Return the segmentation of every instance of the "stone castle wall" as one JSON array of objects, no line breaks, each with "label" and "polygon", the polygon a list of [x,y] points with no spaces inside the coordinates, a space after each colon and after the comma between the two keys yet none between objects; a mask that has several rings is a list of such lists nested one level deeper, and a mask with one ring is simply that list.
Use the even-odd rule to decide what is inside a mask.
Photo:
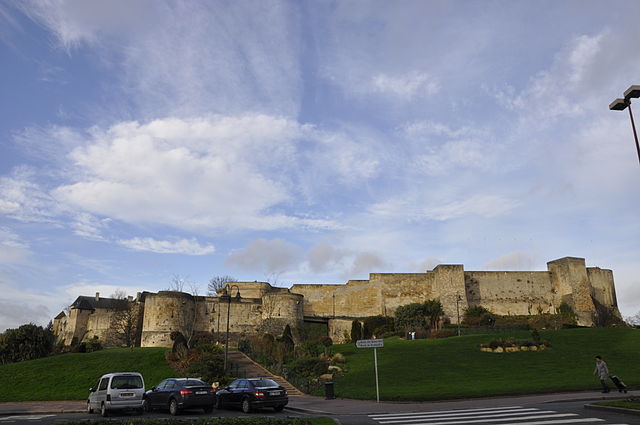
[{"label": "stone castle wall", "polygon": [[[369,280],[351,280],[344,285],[329,284],[295,284],[290,289],[273,287],[266,282],[232,282],[227,287],[231,297],[199,297],[179,292],[161,291],[156,294],[150,293],[138,301],[143,307],[142,329],[140,339],[140,346],[171,346],[170,332],[179,331],[186,335],[201,332],[210,332],[219,336],[226,333],[228,324],[231,341],[236,341],[242,334],[269,333],[279,336],[286,325],[300,326],[305,318],[327,320],[330,335],[340,341],[345,329],[350,331],[350,321],[344,318],[360,318],[377,315],[392,316],[399,306],[431,299],[439,299],[443,306],[445,317],[454,324],[468,306],[482,306],[495,313],[503,315],[520,315],[556,312],[561,303],[568,303],[577,314],[579,325],[593,325],[594,301],[613,310],[619,317],[612,271],[595,267],[586,268],[584,258],[566,257],[547,263],[548,271],[521,272],[465,271],[463,265],[440,265],[424,273],[371,273]],[[100,309],[88,310],[71,309],[70,316],[57,318],[54,322],[56,333],[67,344],[96,336],[102,339],[106,332],[112,312]],[[234,297],[240,291],[240,301]]]}]

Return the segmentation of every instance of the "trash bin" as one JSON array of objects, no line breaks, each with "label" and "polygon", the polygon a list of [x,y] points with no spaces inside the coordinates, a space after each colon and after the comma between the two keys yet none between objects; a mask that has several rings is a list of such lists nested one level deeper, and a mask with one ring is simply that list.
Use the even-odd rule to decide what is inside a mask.
[{"label": "trash bin", "polygon": [[326,381],[325,384],[325,399],[327,400],[331,400],[335,398],[334,393],[334,383],[331,381]]}]

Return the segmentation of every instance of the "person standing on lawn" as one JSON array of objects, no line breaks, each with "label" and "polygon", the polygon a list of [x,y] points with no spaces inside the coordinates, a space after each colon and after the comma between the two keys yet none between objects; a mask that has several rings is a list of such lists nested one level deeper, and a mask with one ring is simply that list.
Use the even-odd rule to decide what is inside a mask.
[{"label": "person standing on lawn", "polygon": [[595,368],[593,374],[598,376],[600,380],[603,389],[602,393],[608,393],[610,390],[606,382],[609,377],[609,373],[608,368],[606,363],[600,355],[595,356],[596,362]]}]

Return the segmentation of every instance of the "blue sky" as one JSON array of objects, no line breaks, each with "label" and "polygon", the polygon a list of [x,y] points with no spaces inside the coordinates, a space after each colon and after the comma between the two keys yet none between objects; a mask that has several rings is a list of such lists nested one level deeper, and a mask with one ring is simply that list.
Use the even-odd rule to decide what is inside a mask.
[{"label": "blue sky", "polygon": [[368,277],[369,272],[412,272],[429,270],[438,263],[464,264],[467,270],[546,270],[546,262],[564,256],[586,257],[587,265],[613,269],[621,310],[626,317],[640,311],[640,171],[627,112],[610,112],[607,105],[633,84],[640,84],[640,62],[633,54],[640,42],[638,1],[255,1],[50,1],[0,1],[0,330],[31,321],[44,324],[79,295],[166,290],[173,276],[183,276],[204,294],[209,277],[228,274],[242,280],[268,280],[282,287],[297,283],[339,283]]}]

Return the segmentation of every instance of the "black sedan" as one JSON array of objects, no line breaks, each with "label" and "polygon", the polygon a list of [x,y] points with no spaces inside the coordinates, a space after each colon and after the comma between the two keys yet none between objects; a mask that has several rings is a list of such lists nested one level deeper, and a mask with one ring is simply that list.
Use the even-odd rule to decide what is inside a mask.
[{"label": "black sedan", "polygon": [[144,398],[144,407],[146,411],[150,411],[154,409],[168,409],[172,415],[178,415],[181,409],[198,408],[203,408],[205,413],[211,413],[213,409],[215,401],[215,389],[206,383],[198,379],[190,378],[170,378],[165,380],[145,393]]},{"label": "black sedan", "polygon": [[234,381],[227,387],[218,390],[216,394],[216,408],[232,407],[240,407],[246,413],[258,408],[267,407],[272,407],[277,412],[281,412],[288,403],[288,395],[286,389],[271,379],[258,378],[252,379],[238,379]]}]

